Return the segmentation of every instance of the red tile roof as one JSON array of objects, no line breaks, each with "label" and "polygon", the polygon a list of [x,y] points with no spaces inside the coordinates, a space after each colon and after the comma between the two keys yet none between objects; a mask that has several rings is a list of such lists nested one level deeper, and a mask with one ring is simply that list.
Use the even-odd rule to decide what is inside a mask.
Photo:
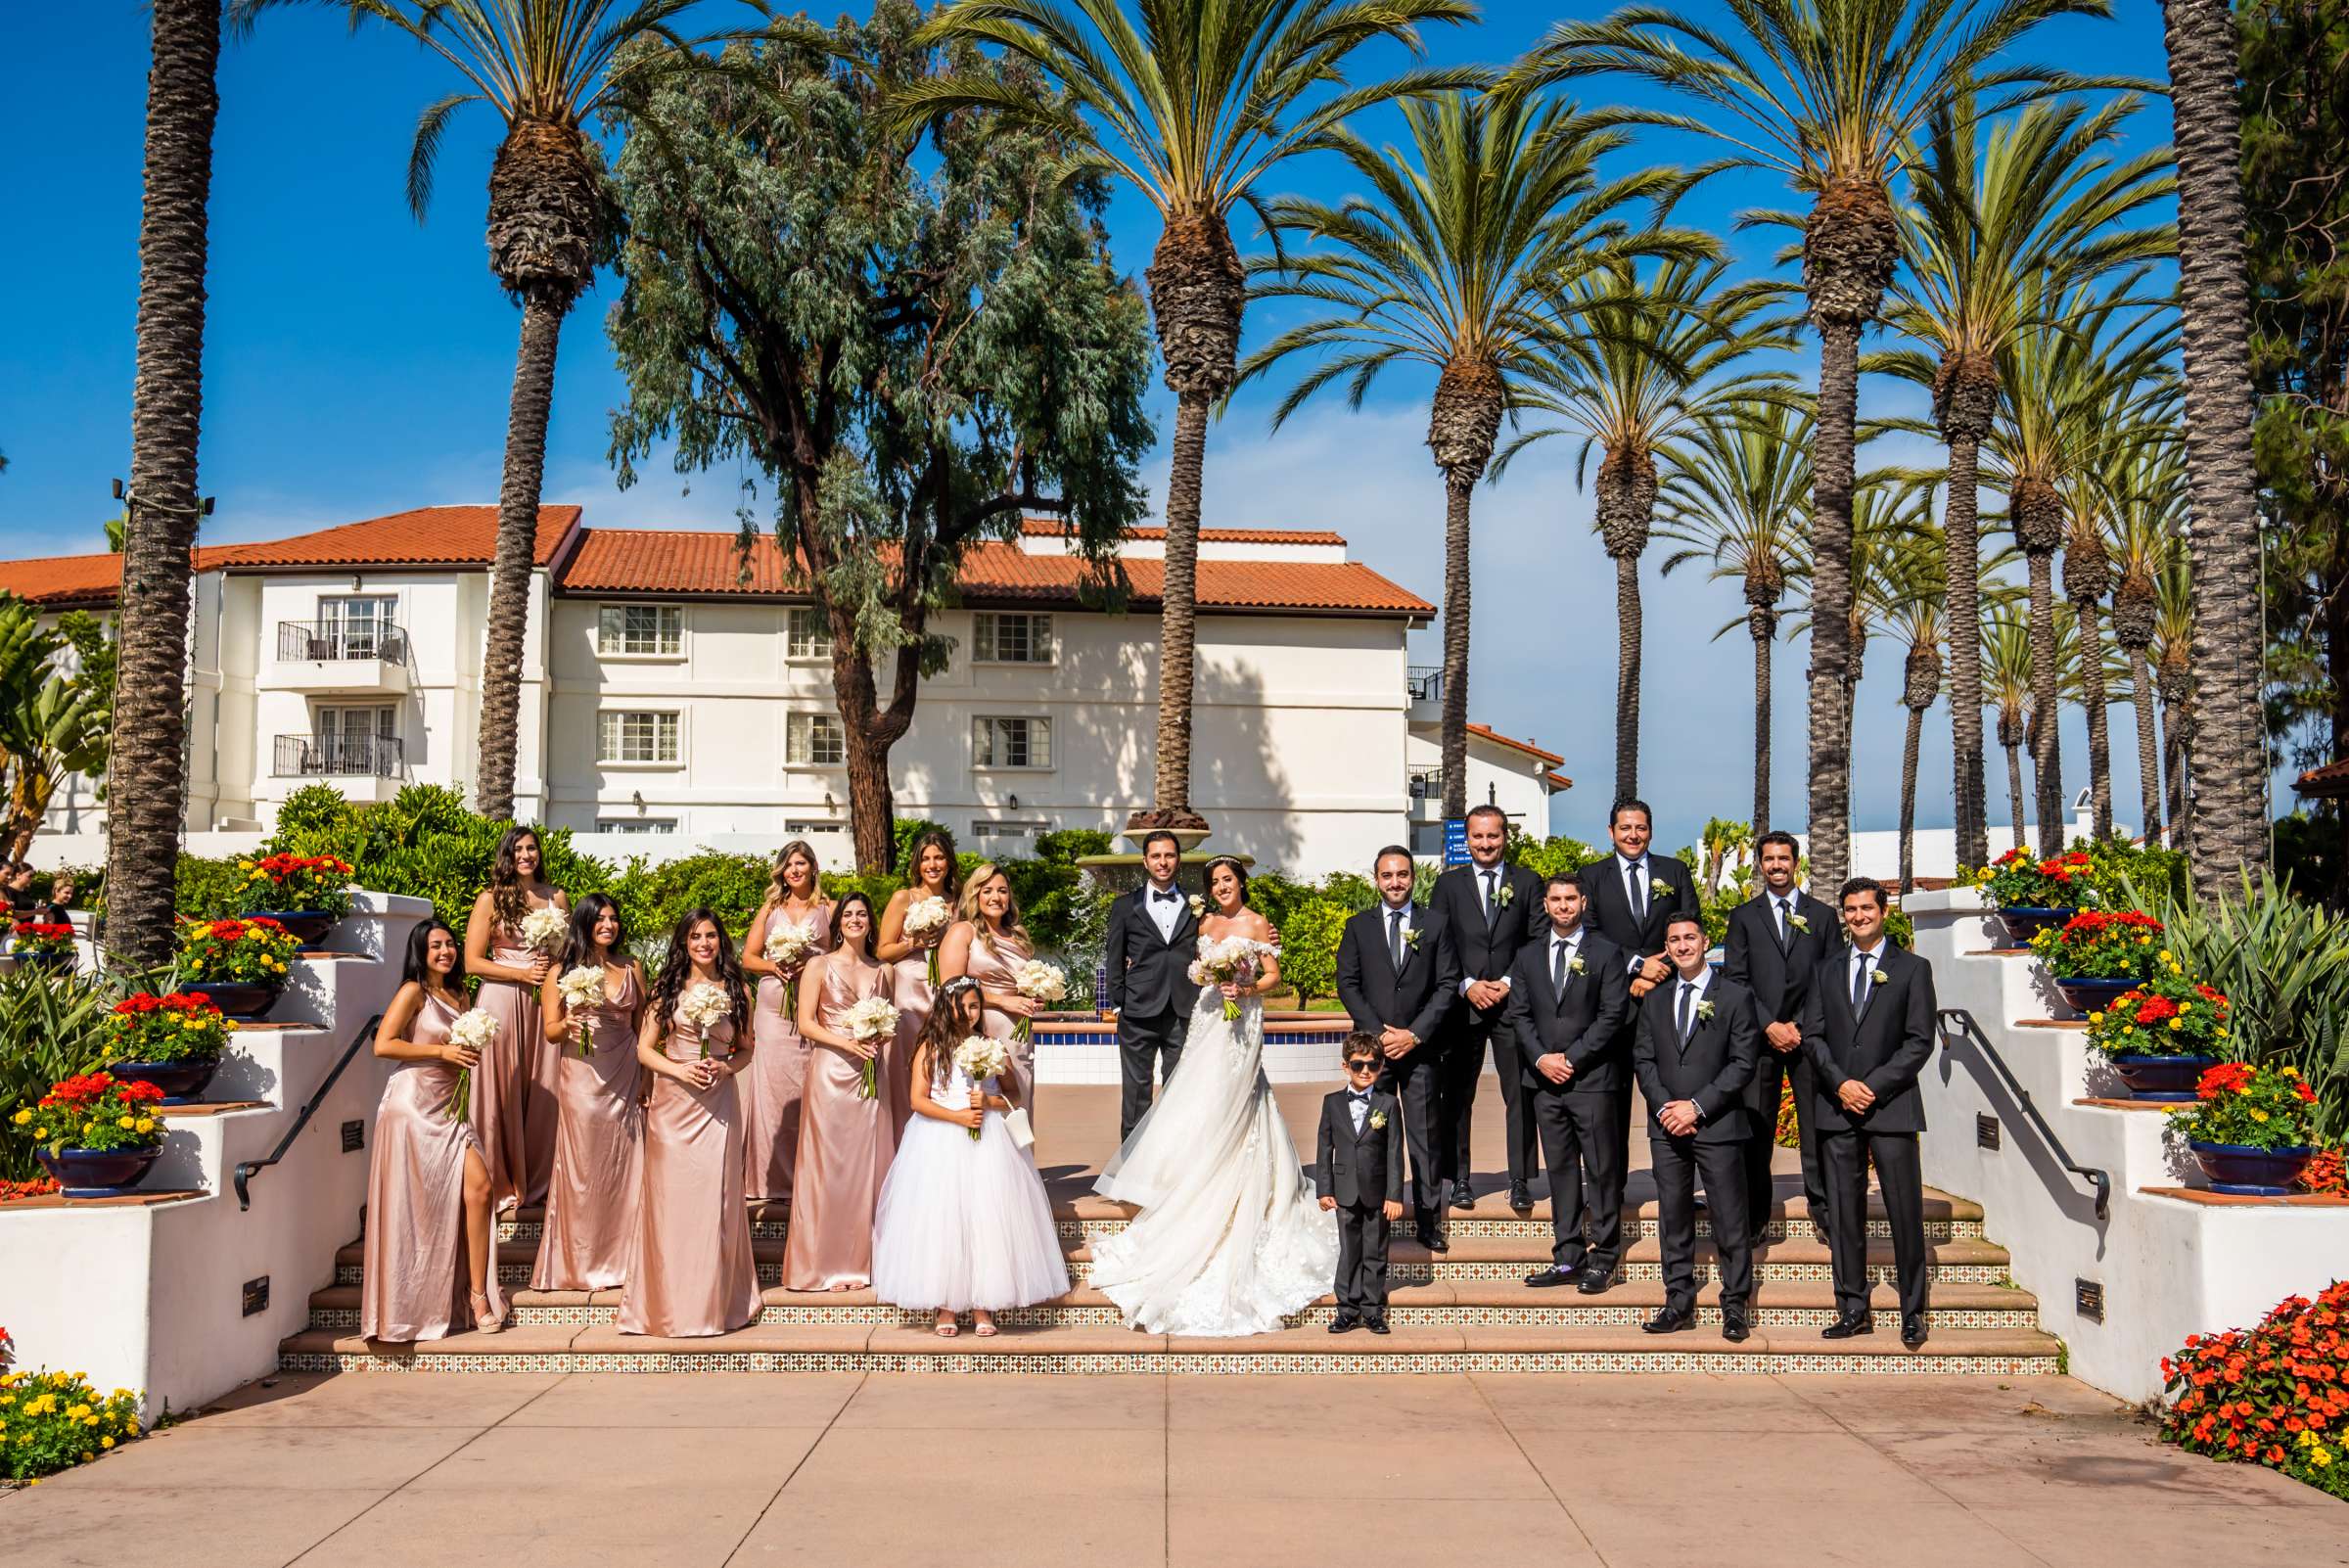
[{"label": "red tile roof", "polygon": [[[448,505],[418,508],[279,540],[224,548],[221,564],[231,570],[284,567],[395,567],[428,566],[488,567],[494,558],[497,507],[489,505]],[[533,566],[548,566],[582,515],[580,505],[541,505],[532,556]]]},{"label": "red tile roof", "polygon": [[[122,556],[113,553],[0,561],[0,592],[10,593],[44,609],[105,608],[114,604],[118,596]],[[194,567],[201,572],[216,566],[229,547],[201,547],[195,552]]]},{"label": "red tile roof", "polygon": [[2295,792],[2313,798],[2326,799],[2349,796],[2349,761],[2337,761],[2331,763],[2302,772],[2294,786]]},{"label": "red tile roof", "polygon": [[[1216,529],[1202,528],[1199,534],[1201,541],[1212,542],[1343,546],[1347,541],[1342,534],[1321,530],[1289,530],[1259,529]],[[1058,537],[1068,532],[1067,526],[1057,519],[1045,518],[1023,519],[1023,534],[1033,537]],[[1162,527],[1137,527],[1126,530],[1125,537],[1144,541],[1164,541],[1168,531]]]},{"label": "red tile roof", "polygon": [[[567,593],[798,597],[806,590],[786,580],[782,554],[770,536],[760,535],[744,567],[732,533],[593,529],[582,530],[578,546],[559,574],[558,586]],[[1197,600],[1202,610],[1292,610],[1362,615],[1432,616],[1437,608],[1358,562],[1203,561],[1198,564]],[[966,555],[959,590],[966,602],[978,605],[1012,603],[1076,606],[1090,570],[1076,556],[1035,556],[1007,543],[978,545]],[[1162,562],[1138,559],[1125,563],[1133,602],[1156,604],[1163,582]]]},{"label": "red tile roof", "polygon": [[1470,721],[1465,727],[1471,734],[1523,753],[1554,767],[1565,760],[1560,755],[1546,751],[1529,742],[1517,740],[1500,734],[1484,724]]}]

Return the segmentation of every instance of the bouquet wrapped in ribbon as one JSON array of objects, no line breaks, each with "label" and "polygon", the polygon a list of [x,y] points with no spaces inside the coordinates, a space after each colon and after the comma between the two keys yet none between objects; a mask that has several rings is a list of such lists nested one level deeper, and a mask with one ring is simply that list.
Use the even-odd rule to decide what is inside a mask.
[{"label": "bouquet wrapped in ribbon", "polygon": [[[1004,1040],[981,1035],[966,1037],[954,1051],[953,1061],[974,1088],[981,1087],[990,1079],[997,1077],[1008,1070],[1011,1064],[1011,1054]],[[974,1127],[968,1130],[970,1138],[975,1142],[981,1138],[982,1128]]]},{"label": "bouquet wrapped in ribbon", "polygon": [[940,984],[938,942],[954,918],[952,909],[944,898],[934,895],[917,899],[910,903],[905,913],[903,931],[905,939],[927,948],[927,978],[934,991]]},{"label": "bouquet wrapped in ribbon", "polygon": [[567,1012],[574,1015],[574,1022],[578,1034],[580,1053],[583,1058],[592,1055],[595,1018],[583,1015],[609,1001],[609,988],[602,964],[581,964],[567,971],[558,979],[557,988]]},{"label": "bouquet wrapped in ribbon", "polygon": [[[1032,958],[1017,965],[1014,977],[1015,988],[1019,994],[1038,1003],[1053,1003],[1063,999],[1067,992],[1067,976],[1059,966],[1043,960]],[[1033,1038],[1033,1017],[1018,1019],[1015,1028],[1015,1037],[1025,1041]]]},{"label": "bouquet wrapped in ribbon", "polygon": [[[1264,973],[1264,960],[1278,950],[1270,945],[1241,937],[1203,940],[1187,972],[1189,979],[1199,986],[1251,985]],[[1222,1016],[1228,1021],[1235,1021],[1241,1016],[1238,1001],[1227,997],[1222,1001]]]},{"label": "bouquet wrapped in ribbon", "polygon": [[[461,1014],[450,1026],[450,1042],[481,1055],[485,1055],[498,1035],[501,1023],[495,1016],[479,1008],[472,1008]],[[450,1118],[471,1120],[473,1113],[471,1069],[459,1069],[449,1102]]]},{"label": "bouquet wrapped in ribbon", "polygon": [[787,1020],[796,1021],[800,971],[819,947],[813,919],[796,920],[784,917],[779,912],[769,923],[763,945],[763,956],[781,971],[784,989],[783,1011]]},{"label": "bouquet wrapped in ribbon", "polygon": [[854,1040],[873,1044],[874,1053],[862,1062],[858,1096],[863,1099],[875,1099],[878,1094],[878,1055],[881,1042],[893,1038],[898,1022],[898,1011],[885,996],[863,997],[845,1011],[842,1021],[845,1030]]}]

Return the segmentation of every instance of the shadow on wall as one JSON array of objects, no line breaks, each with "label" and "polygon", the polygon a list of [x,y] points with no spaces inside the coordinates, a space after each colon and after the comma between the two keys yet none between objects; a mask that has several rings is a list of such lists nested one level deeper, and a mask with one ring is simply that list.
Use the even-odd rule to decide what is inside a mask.
[{"label": "shadow on wall", "polygon": [[2055,1201],[2066,1219],[2096,1231],[2096,1258],[2104,1258],[2108,1237],[2106,1223],[2096,1218],[2094,1190],[2066,1168],[2026,1114],[2006,1081],[1970,1038],[1941,1030],[1942,1047],[1935,1064],[1945,1085],[1961,1070],[1974,1081],[1999,1122],[2004,1140],[2027,1160],[2042,1188]]}]

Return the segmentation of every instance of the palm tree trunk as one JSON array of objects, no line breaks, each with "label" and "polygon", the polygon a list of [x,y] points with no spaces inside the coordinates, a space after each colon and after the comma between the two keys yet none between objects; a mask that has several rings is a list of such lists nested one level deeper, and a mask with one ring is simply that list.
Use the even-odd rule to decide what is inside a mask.
[{"label": "palm tree trunk", "polygon": [[[2190,782],[2192,715],[2184,691],[2172,692],[2165,680],[2161,706],[2167,794],[2168,848],[2190,852],[2193,826],[2192,812],[2194,802]],[[2182,687],[2186,684],[2182,678],[2174,683]]]},{"label": "palm tree trunk", "polygon": [[1446,475],[1447,515],[1444,606],[1444,664],[1441,728],[1443,816],[1448,820],[1463,818],[1467,808],[1465,770],[1470,626],[1470,530],[1473,479]]},{"label": "palm tree trunk", "polygon": [[2188,539],[2192,602],[2193,788],[2191,837],[2195,882],[2208,894],[2222,890],[2239,868],[2267,865],[2267,746],[2259,692],[2263,638],[2251,420],[2255,405],[2248,366],[2248,291],[2244,257],[2237,38],[2228,0],[2163,0],[2179,170],[2180,282],[2188,488],[2193,524]]},{"label": "palm tree trunk", "polygon": [[2087,716],[2092,807],[2092,833],[2098,841],[2114,837],[2108,724],[2108,702],[2103,669],[2103,634],[2098,603],[2091,597],[2075,601],[2081,663],[2082,699]]},{"label": "palm tree trunk", "polygon": [[1635,556],[1620,556],[1615,559],[1619,628],[1618,684],[1616,707],[1616,737],[1615,799],[1621,800],[1636,798],[1641,672],[1642,608]]},{"label": "palm tree trunk", "polygon": [[1919,751],[1924,712],[1921,708],[1910,707],[1905,743],[1900,828],[1899,874],[1899,892],[1905,896],[1914,889],[1914,815]]},{"label": "palm tree trunk", "polygon": [[[1980,637],[1978,487],[1979,442],[1971,434],[1960,434],[1948,442],[1950,480],[1944,513],[1946,586],[1950,647],[1970,649],[1978,645]],[[1950,675],[1953,715],[1953,782],[1958,864],[1979,867],[1989,862],[1980,664],[1976,658],[1956,658]]]},{"label": "palm tree trunk", "polygon": [[1807,831],[1813,895],[1833,903],[1847,875],[1849,852],[1849,704],[1846,683],[1849,656],[1853,495],[1855,475],[1859,322],[1834,319],[1821,322],[1820,391],[1814,438],[1814,490],[1812,614],[1808,728],[1810,777]]},{"label": "palm tree trunk", "polygon": [[1754,726],[1753,832],[1757,838],[1770,830],[1772,689],[1774,631],[1773,615],[1759,608],[1751,608],[1748,615],[1748,626],[1754,642]]},{"label": "palm tree trunk", "polygon": [[173,951],[176,856],[185,813],[185,682],[194,546],[201,513],[197,465],[202,407],[208,198],[222,16],[220,0],[154,0],[151,9],[152,52],[145,134],[130,491],[121,567],[118,671],[109,781],[107,899],[109,945],[115,961],[131,968],[161,964]]},{"label": "palm tree trunk", "polygon": [[1168,498],[1162,613],[1157,751],[1153,805],[1156,811],[1188,813],[1193,706],[1196,560],[1200,523],[1205,442],[1211,398],[1201,392],[1179,393]]},{"label": "palm tree trunk", "polygon": [[530,599],[558,342],[566,309],[538,290],[526,294],[511,399],[484,659],[476,807],[493,821],[513,818],[518,757],[520,685],[526,650]]},{"label": "palm tree trunk", "polygon": [[2007,761],[2010,807],[2011,838],[2014,847],[2024,847],[2025,812],[2023,780],[2019,745],[2008,741],[2004,747]]},{"label": "palm tree trunk", "polygon": [[2058,674],[2053,618],[2052,555],[2034,550],[2028,554],[2029,591],[2029,641],[2031,656],[2032,711],[2029,738],[2033,761],[2039,853],[2050,858],[2062,852],[2065,813],[2060,768]]},{"label": "palm tree trunk", "polygon": [[2161,842],[2163,822],[2160,751],[2155,726],[2156,701],[2151,672],[2143,648],[2133,646],[2127,650],[2130,663],[2141,789],[2142,835],[2147,847]]}]

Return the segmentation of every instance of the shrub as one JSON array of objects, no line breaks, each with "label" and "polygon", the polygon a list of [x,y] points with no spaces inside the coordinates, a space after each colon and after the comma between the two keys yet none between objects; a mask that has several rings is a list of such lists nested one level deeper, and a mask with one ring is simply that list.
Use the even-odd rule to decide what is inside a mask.
[{"label": "shrub", "polygon": [[1538,841],[1512,824],[1505,843],[1504,859],[1525,866],[1543,878],[1561,873],[1571,874],[1604,857],[1605,853],[1576,839],[1554,835]]},{"label": "shrub", "polygon": [[2040,931],[2032,940],[2031,948],[2056,979],[2148,979],[2156,965],[2155,952],[2165,931],[2159,919],[2132,910],[2109,913],[2087,909],[2073,916],[2059,928]]},{"label": "shrub", "polygon": [[2320,1150],[2303,1169],[2295,1183],[2305,1191],[2321,1195],[2349,1196],[2349,1162],[2345,1162],[2345,1150],[2336,1147]]},{"label": "shrub", "polygon": [[2227,998],[2212,988],[2189,981],[2168,949],[2160,949],[2154,976],[2089,1017],[2089,1044],[2108,1056],[2228,1056],[2233,1050]]},{"label": "shrub", "polygon": [[1334,872],[1325,877],[1320,884],[1320,898],[1339,905],[1348,915],[1371,908],[1381,900],[1378,892],[1371,878],[1351,872]]},{"label": "shrub", "polygon": [[30,1117],[20,1123],[17,1113],[34,1109],[52,1084],[101,1066],[111,1009],[117,996],[110,977],[47,976],[22,968],[0,979],[0,1180],[30,1180],[41,1173],[33,1152]]},{"label": "shrub", "polygon": [[101,1055],[103,1064],[216,1061],[226,1048],[230,1029],[221,1011],[206,998],[176,992],[162,995],[140,992],[115,1003],[105,1025]]},{"label": "shrub", "polygon": [[1301,1004],[1335,993],[1336,957],[1349,910],[1332,899],[1315,897],[1294,905],[1287,921],[1278,927],[1281,941],[1279,961],[1283,981],[1297,992]]},{"label": "shrub", "polygon": [[2339,1497],[2349,1498],[2349,1453],[2342,1436],[2349,1427],[2349,1282],[2335,1281],[2315,1299],[2288,1297],[2253,1329],[2188,1337],[2180,1353],[2161,1361],[2168,1403],[2162,1413],[2162,1439],[2219,1459],[2263,1464]]},{"label": "shrub", "polygon": [[183,929],[180,950],[180,972],[190,984],[242,984],[283,988],[299,945],[279,922],[267,918],[232,919],[193,922]]},{"label": "shrub", "polygon": [[2171,1132],[2191,1141],[2271,1150],[2310,1147],[2316,1143],[2315,1092],[2292,1067],[2221,1062],[2204,1071],[2197,1084],[2195,1102],[2168,1113]]},{"label": "shrub", "polygon": [[[639,945],[662,942],[686,911],[705,904],[717,912],[738,944],[770,886],[770,864],[757,855],[706,851],[656,865],[634,856],[605,889],[619,903],[631,936]],[[572,892],[575,899],[590,889]]]},{"label": "shrub", "polygon": [[233,857],[203,857],[182,853],[177,859],[175,877],[175,912],[183,918],[209,920],[242,912],[241,897],[246,875]]},{"label": "shrub", "polygon": [[152,1148],[161,1144],[164,1130],[157,1110],[163,1091],[150,1083],[120,1081],[102,1071],[62,1080],[33,1107],[18,1109],[12,1120],[20,1127],[28,1128],[32,1141],[54,1153],[67,1148],[107,1152]]},{"label": "shrub", "polygon": [[335,855],[300,855],[280,853],[237,861],[245,876],[239,891],[239,912],[249,914],[260,911],[326,913],[339,920],[347,912],[352,864]]},{"label": "shrub", "polygon": [[0,1474],[17,1481],[37,1479],[86,1461],[139,1435],[137,1395],[120,1388],[102,1399],[81,1373],[40,1371],[28,1374],[11,1369],[9,1336],[0,1327]]}]

